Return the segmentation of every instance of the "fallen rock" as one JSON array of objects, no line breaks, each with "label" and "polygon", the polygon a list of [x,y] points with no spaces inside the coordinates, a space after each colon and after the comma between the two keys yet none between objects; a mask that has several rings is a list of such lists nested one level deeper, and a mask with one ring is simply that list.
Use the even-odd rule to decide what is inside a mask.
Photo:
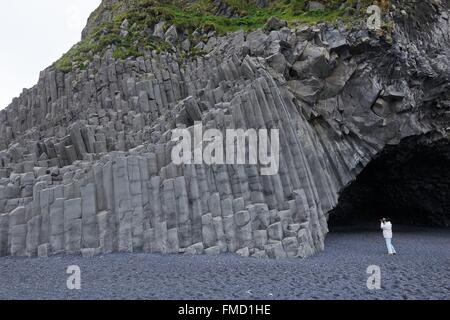
[{"label": "fallen rock", "polygon": [[165,33],[164,29],[165,23],[163,20],[155,25],[153,34],[154,36],[159,38],[164,39]]},{"label": "fallen rock", "polygon": [[271,31],[282,29],[283,27],[287,27],[287,22],[282,20],[278,18],[273,16],[274,17],[270,17],[266,23],[266,24],[264,28],[265,30],[270,32]]}]

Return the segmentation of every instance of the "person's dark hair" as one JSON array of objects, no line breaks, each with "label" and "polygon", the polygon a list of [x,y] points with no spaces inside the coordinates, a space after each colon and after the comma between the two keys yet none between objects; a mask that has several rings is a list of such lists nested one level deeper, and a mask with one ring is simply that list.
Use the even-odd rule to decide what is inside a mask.
[{"label": "person's dark hair", "polygon": [[386,223],[387,222],[390,222],[391,221],[390,218],[385,218]]}]

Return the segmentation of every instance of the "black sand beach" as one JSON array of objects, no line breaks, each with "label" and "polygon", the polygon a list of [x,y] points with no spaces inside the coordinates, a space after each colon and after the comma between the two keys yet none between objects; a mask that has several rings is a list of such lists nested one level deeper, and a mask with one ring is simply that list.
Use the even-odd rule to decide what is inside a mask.
[{"label": "black sand beach", "polygon": [[[337,231],[328,235],[324,252],[304,260],[298,259],[274,260],[242,258],[233,255],[213,256],[168,256],[137,254],[114,254],[87,259],[76,256],[59,256],[47,259],[0,258],[0,299],[283,299],[450,299],[450,231],[439,229],[406,229],[395,233],[394,244],[398,252],[397,256],[386,256],[383,238],[379,232],[351,232]],[[82,289],[73,291],[66,288],[66,267],[77,264],[81,269]],[[381,269],[381,289],[370,291],[366,285],[368,276],[366,272],[368,265],[378,265]]]}]

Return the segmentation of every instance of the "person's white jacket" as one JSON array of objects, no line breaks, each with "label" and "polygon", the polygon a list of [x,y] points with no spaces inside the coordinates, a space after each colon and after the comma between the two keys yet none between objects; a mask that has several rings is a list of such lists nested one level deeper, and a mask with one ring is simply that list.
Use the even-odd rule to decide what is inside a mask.
[{"label": "person's white jacket", "polygon": [[391,239],[392,237],[392,226],[391,222],[387,222],[385,223],[381,222],[381,228],[383,231],[383,237],[386,239]]}]

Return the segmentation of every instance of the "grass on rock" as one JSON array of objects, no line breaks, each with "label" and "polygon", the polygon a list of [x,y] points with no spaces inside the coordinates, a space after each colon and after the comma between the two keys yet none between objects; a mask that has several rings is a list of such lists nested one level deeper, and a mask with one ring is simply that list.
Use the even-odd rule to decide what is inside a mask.
[{"label": "grass on rock", "polygon": [[[101,55],[109,48],[113,50],[113,58],[122,59],[141,56],[145,50],[152,50],[163,51],[170,50],[171,46],[164,41],[151,35],[150,28],[162,20],[167,21],[166,26],[175,25],[179,29],[190,35],[198,28],[205,30],[215,30],[219,35],[239,30],[253,30],[263,27],[269,18],[274,16],[287,21],[291,26],[304,23],[309,24],[314,24],[322,22],[335,23],[340,20],[348,23],[363,15],[367,6],[362,6],[357,13],[357,0],[331,0],[321,1],[325,6],[324,10],[309,11],[306,4],[310,1],[299,0],[269,1],[269,6],[265,8],[259,8],[254,0],[221,0],[234,13],[232,17],[217,14],[218,9],[212,0],[200,0],[196,1],[180,0],[124,0],[115,2],[111,5],[101,5],[91,16],[89,20],[94,21],[96,25],[87,35],[56,62],[56,69],[65,72],[71,71],[74,65],[83,70],[96,54]],[[121,25],[126,18],[129,23],[128,33],[125,37],[121,32]],[[193,43],[203,40],[190,37]],[[359,3],[373,4],[368,0],[363,0]],[[193,50],[192,55],[198,54],[197,50]]]}]

